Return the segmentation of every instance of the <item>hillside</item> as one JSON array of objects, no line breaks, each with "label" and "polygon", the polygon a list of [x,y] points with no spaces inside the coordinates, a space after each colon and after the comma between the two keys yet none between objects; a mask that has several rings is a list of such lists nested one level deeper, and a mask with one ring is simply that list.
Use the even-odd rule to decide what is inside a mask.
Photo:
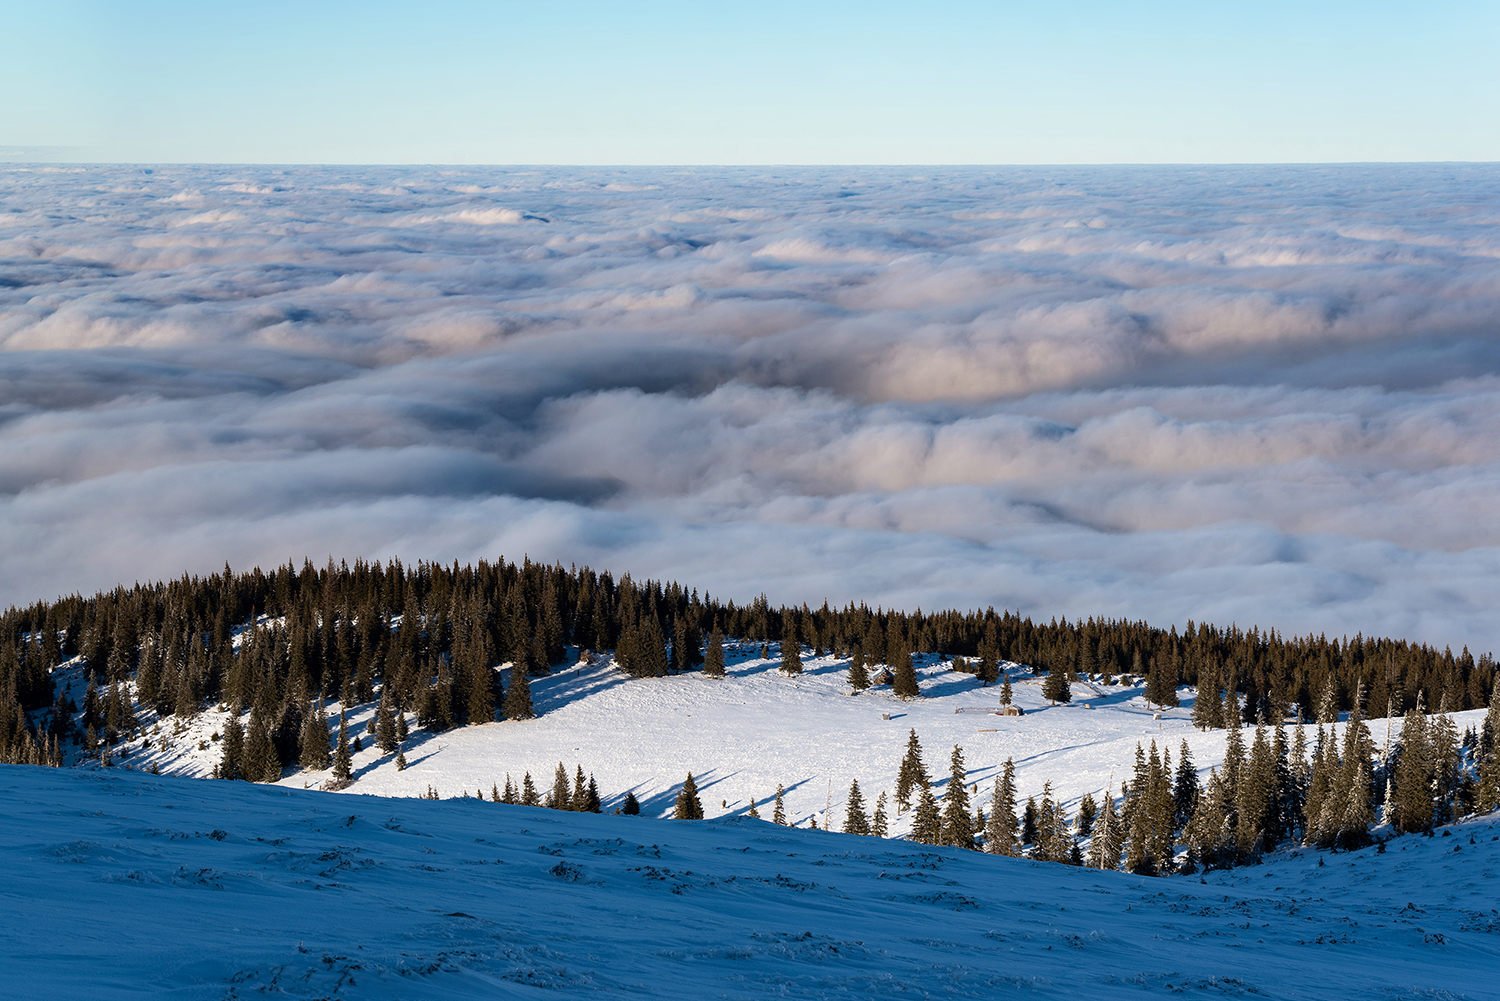
[{"label": "hillside", "polygon": [[540,998],[609,993],[692,998],[882,996],[990,997],[1015,990],[1036,997],[1138,997],[1144,991],[1212,997],[1493,998],[1493,971],[1500,967],[1500,921],[1490,887],[1500,867],[1500,821],[1484,820],[1344,856],[1294,851],[1260,867],[1162,880],[772,825],[744,818],[689,822],[578,814],[475,802],[346,796],[136,773],[1,767],[0,862],[11,875],[0,887],[0,907],[12,917],[0,947],[9,993],[28,998]]}]

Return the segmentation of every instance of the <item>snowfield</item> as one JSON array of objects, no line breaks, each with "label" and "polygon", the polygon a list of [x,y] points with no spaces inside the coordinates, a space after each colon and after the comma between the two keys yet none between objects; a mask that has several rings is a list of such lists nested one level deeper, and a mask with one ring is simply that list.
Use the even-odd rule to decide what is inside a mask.
[{"label": "snowfield", "polygon": [[0,817],[0,908],[7,916],[0,952],[7,996],[27,999],[430,998],[551,998],[602,994],[670,998],[972,997],[1133,998],[1152,993],[1204,997],[1442,999],[1497,997],[1500,924],[1493,893],[1500,862],[1500,821],[1490,818],[1346,855],[1299,851],[1276,856],[1267,865],[1192,877],[1154,879],[827,832],[789,829],[737,816],[697,822],[560,812],[459,799],[434,802],[183,779],[137,772],[3,766],[0,776],[6,807]]},{"label": "snowfield", "polygon": [[[901,702],[883,684],[855,696],[845,681],[849,660],[804,654],[804,673],[791,678],[780,673],[777,643],[762,660],[759,644],[727,645],[725,679],[695,674],[632,680],[610,662],[562,669],[530,682],[539,719],[501,722],[432,734],[414,727],[404,749],[409,767],[398,772],[393,755],[378,752],[365,729],[375,712],[374,702],[350,708],[351,733],[363,737],[350,792],[389,796],[423,797],[431,787],[443,798],[490,793],[509,774],[518,786],[527,771],[544,794],[560,761],[572,777],[577,764],[596,778],[608,812],[633,790],[647,816],[670,816],[677,790],[691,770],[708,817],[745,814],[753,797],[766,817],[778,783],[785,784],[788,818],[841,829],[850,782],[858,779],[869,811],[882,789],[892,794],[909,730],[916,729],[938,796],[947,782],[953,745],[963,747],[968,779],[986,809],[992,784],[1007,756],[1015,762],[1018,797],[1041,796],[1047,782],[1072,812],[1085,792],[1096,795],[1130,777],[1137,742],[1170,750],[1175,761],[1184,738],[1203,777],[1224,759],[1227,731],[1199,732],[1190,722],[1193,689],[1181,688],[1179,708],[1157,711],[1146,705],[1143,685],[1120,684],[1103,690],[1075,683],[1072,704],[1050,706],[1031,676],[1009,663],[1015,703],[1027,712],[1022,718],[954,711],[998,707],[999,685],[987,687],[933,655],[915,658],[924,697]],[[222,731],[225,713],[210,708],[175,736],[169,718],[144,752],[139,740],[123,763],[142,770],[154,764],[164,773],[208,777],[220,757],[214,734]],[[318,789],[332,774],[289,769],[281,785]],[[76,670],[57,677],[81,705],[83,680]],[[1452,715],[1460,731],[1481,722],[1483,710]],[[911,814],[897,819],[890,803],[892,836],[909,831]],[[1369,722],[1377,748],[1385,746],[1386,722]],[[336,728],[339,706],[334,702],[328,712]],[[1400,720],[1392,720],[1392,738],[1399,736]],[[1310,745],[1317,728],[1306,727]]]}]

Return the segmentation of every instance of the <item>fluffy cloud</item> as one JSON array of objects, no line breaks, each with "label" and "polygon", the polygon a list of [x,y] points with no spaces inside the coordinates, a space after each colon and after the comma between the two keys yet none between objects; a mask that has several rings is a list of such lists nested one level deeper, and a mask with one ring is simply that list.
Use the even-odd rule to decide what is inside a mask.
[{"label": "fluffy cloud", "polygon": [[132,580],[311,556],[460,559],[523,554],[682,579],[736,597],[1021,608],[1030,613],[1254,622],[1287,630],[1393,632],[1439,643],[1500,647],[1494,610],[1500,572],[1500,169],[1453,165],[1428,167],[877,170],[636,170],[93,168],[62,173],[0,167],[0,601],[21,601]]}]

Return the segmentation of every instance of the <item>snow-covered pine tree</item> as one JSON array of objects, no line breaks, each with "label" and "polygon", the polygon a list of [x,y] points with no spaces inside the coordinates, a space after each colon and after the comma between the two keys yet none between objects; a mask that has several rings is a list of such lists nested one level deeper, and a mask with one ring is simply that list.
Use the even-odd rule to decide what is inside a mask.
[{"label": "snow-covered pine tree", "polygon": [[961,747],[955,744],[950,759],[950,778],[942,800],[942,815],[940,833],[940,843],[950,846],[971,849],[975,847],[970,803],[966,783],[966,770]]},{"label": "snow-covered pine tree", "polygon": [[904,757],[899,767],[895,795],[899,813],[911,808],[911,792],[917,787],[926,788],[930,785],[930,778],[922,760],[921,746],[914,728],[911,728]]},{"label": "snow-covered pine tree", "polygon": [[1333,674],[1329,674],[1318,697],[1317,706],[1317,721],[1321,724],[1333,724],[1338,722],[1338,701],[1336,680]]},{"label": "snow-covered pine tree", "polygon": [[690,771],[686,777],[685,781],[676,798],[674,810],[674,819],[685,820],[700,820],[704,818],[703,808],[698,796],[696,783]]},{"label": "snow-covered pine tree", "polygon": [[860,835],[868,835],[870,831],[870,822],[864,811],[864,800],[856,778],[851,784],[846,804],[845,817],[843,829],[844,833]]}]

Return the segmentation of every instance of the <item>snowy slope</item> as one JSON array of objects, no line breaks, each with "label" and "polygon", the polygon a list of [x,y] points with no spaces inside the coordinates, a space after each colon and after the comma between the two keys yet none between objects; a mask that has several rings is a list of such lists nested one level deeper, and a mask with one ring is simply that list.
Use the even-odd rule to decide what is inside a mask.
[{"label": "snowy slope", "polygon": [[[853,697],[846,682],[847,659],[806,657],[802,676],[780,675],[775,643],[769,660],[760,660],[758,643],[727,649],[728,676],[721,680],[695,674],[632,680],[608,663],[567,669],[531,682],[538,720],[508,721],[432,734],[414,728],[404,750],[410,766],[403,772],[364,735],[351,792],[391,796],[422,796],[432,786],[443,798],[481,793],[529,771],[540,790],[549,787],[559,761],[572,776],[576,764],[595,776],[610,810],[632,789],[648,815],[669,816],[677,788],[690,770],[695,775],[707,816],[744,814],[752,797],[764,808],[779,782],[786,786],[788,814],[806,826],[809,817],[841,827],[849,782],[858,779],[870,809],[880,790],[892,790],[909,729],[917,729],[933,779],[946,783],[952,746],[963,746],[968,778],[985,798],[1005,758],[1014,758],[1019,796],[1041,795],[1046,782],[1073,810],[1082,796],[1129,778],[1136,744],[1154,741],[1176,754],[1185,738],[1202,773],[1224,760],[1226,731],[1199,732],[1189,723],[1193,690],[1180,690],[1181,707],[1157,713],[1146,705],[1142,686],[1115,685],[1102,697],[1076,683],[1072,704],[1052,706],[1013,664],[1014,701],[1028,713],[1018,718],[954,711],[998,706],[999,692],[930,655],[918,662],[923,698],[901,702],[883,685]],[[211,735],[222,730],[225,713],[210,708],[174,737],[171,720],[162,724],[171,749],[137,750],[124,762],[139,769],[155,764],[165,773],[210,776],[220,753]],[[282,785],[317,788],[331,777],[327,772],[288,771]],[[375,706],[351,706],[351,732],[363,734]],[[1454,715],[1459,729],[1479,723],[1482,711]],[[1370,723],[1378,747],[1385,742],[1385,720]],[[892,824],[892,835],[906,832],[910,816]]]},{"label": "snowy slope", "polygon": [[49,998],[556,998],[604,993],[667,998],[975,997],[1132,998],[1154,992],[1200,997],[1440,999],[1499,997],[1500,919],[1492,894],[1500,862],[1500,822],[1469,822],[1438,838],[1401,838],[1384,853],[1284,855],[1261,867],[1163,881],[838,834],[786,829],[742,818],[689,822],[566,813],[476,802],[375,798],[107,771],[0,766],[0,862],[9,876],[0,886],[0,962],[7,997]]}]

